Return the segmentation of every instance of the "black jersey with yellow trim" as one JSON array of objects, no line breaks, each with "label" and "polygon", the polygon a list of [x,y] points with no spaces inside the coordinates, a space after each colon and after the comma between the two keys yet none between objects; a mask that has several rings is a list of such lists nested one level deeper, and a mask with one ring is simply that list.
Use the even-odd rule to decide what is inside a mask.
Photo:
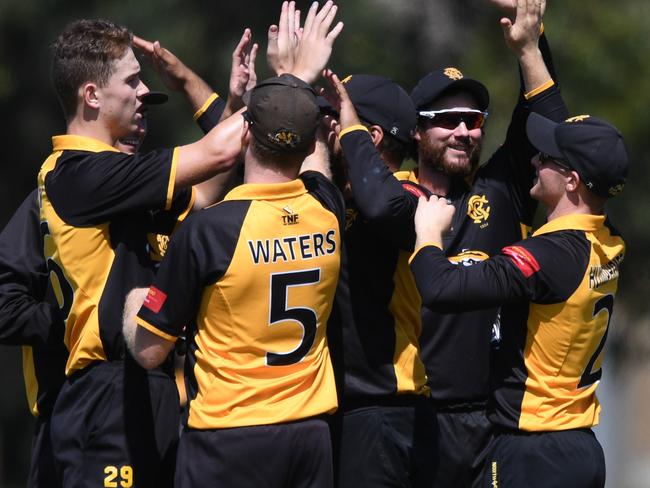
[{"label": "black jersey with yellow trim", "polygon": [[225,109],[226,104],[222,97],[220,97],[217,93],[213,93],[204,103],[194,115],[194,119],[205,134],[218,124]]},{"label": "black jersey with yellow trim", "polygon": [[[454,181],[447,196],[456,208],[452,229],[444,238],[444,250],[449,260],[463,266],[470,266],[499,252],[501,248],[526,236],[531,228],[536,206],[529,193],[535,173],[529,161],[536,152],[526,136],[525,123],[529,113],[535,112],[557,121],[564,120],[568,113],[556,83],[526,100],[522,84],[504,143],[476,172],[470,182],[460,179]],[[425,306],[422,310],[422,332],[419,339],[421,356],[424,362],[432,397],[442,404],[485,402],[489,391],[489,373],[493,340],[498,337],[498,308],[447,313]],[[367,131],[357,130],[345,134],[340,140],[348,165],[348,172],[355,199],[361,211],[379,222],[388,219],[393,223],[400,222],[390,237],[403,243],[414,242],[413,218],[417,204],[417,196],[403,189],[380,159],[368,156],[375,150]],[[545,62],[553,75],[551,56],[546,39],[542,35],[540,46]],[[417,183],[417,170],[408,178]],[[495,327],[494,334],[489,326]]]},{"label": "black jersey with yellow trim", "polygon": [[0,344],[22,345],[23,361],[23,371],[29,408],[33,415],[44,417],[50,416],[57,395],[65,379],[64,372],[68,354],[63,342],[63,323],[57,306],[45,300],[47,295],[53,291],[48,285],[48,271],[43,254],[38,199],[38,192],[34,189],[16,211],[0,235]]},{"label": "black jersey with yellow trim", "polygon": [[[342,327],[341,338],[334,343],[342,351],[336,354],[335,368],[342,384],[340,388],[343,408],[354,408],[360,404],[379,403],[392,396],[406,394],[429,395],[424,367],[419,355],[418,338],[421,331],[420,309],[421,303],[407,262],[414,242],[412,227],[383,214],[380,220],[371,212],[363,214],[352,198],[346,202],[345,248],[346,252],[345,274],[349,301],[346,310],[336,316],[336,327]],[[428,194],[428,191],[409,179],[408,173],[399,173],[398,202],[403,201],[401,195],[405,188],[415,196]],[[375,151],[367,157],[380,157]]]},{"label": "black jersey with yellow trim", "polygon": [[191,216],[174,237],[137,319],[139,325],[167,340],[173,340],[184,332],[188,342],[185,370],[189,406],[188,427],[200,429],[224,428],[287,422],[331,412],[337,407],[336,388],[326,337],[326,325],[331,311],[339,274],[344,204],[339,190],[320,174],[306,171],[298,180],[276,184],[244,184],[230,191],[223,201]]},{"label": "black jersey with yellow trim", "polygon": [[127,155],[95,139],[72,135],[53,137],[53,153],[45,160],[38,177],[41,225],[44,251],[56,300],[65,321],[65,343],[70,353],[66,369],[67,376],[95,361],[116,360],[124,357],[125,349],[121,323],[126,294],[133,288],[147,286],[151,283],[157,262],[153,257],[147,234],[170,234],[174,229],[178,216],[184,215],[194,202],[192,190],[175,190],[176,150],[163,150]]},{"label": "black jersey with yellow trim", "polygon": [[442,251],[431,245],[418,250],[411,260],[411,266],[424,301],[428,306],[454,310],[502,305],[502,345],[496,353],[493,371],[493,399],[489,417],[492,422],[505,428],[533,431],[550,431],[592,427],[598,423],[601,408],[595,393],[602,369],[603,351],[617,289],[620,265],[625,253],[624,241],[602,215],[573,214],[555,219],[543,226],[530,238],[503,248],[501,253],[478,265],[466,268],[451,265]]}]

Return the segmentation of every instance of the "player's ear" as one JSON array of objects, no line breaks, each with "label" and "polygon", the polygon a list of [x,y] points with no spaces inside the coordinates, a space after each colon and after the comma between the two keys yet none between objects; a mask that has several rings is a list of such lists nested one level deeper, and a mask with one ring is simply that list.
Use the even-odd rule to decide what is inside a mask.
[{"label": "player's ear", "polygon": [[250,143],[250,139],[252,135],[251,131],[250,130],[250,125],[248,121],[244,119],[242,127],[242,131],[241,136],[242,145],[247,145]]},{"label": "player's ear", "polygon": [[380,126],[376,125],[371,125],[368,130],[369,130],[372,139],[375,146],[375,147],[379,147],[380,144],[383,139],[384,135],[383,129]]},{"label": "player's ear", "polygon": [[579,174],[575,171],[570,171],[567,177],[566,188],[567,192],[571,192],[572,193],[577,191],[580,185],[581,181]]},{"label": "player's ear", "polygon": [[419,126],[416,126],[416,128],[414,132],[413,133],[413,140],[418,142],[421,141],[422,136],[421,135],[421,130]]},{"label": "player's ear", "polygon": [[79,89],[79,96],[83,101],[84,107],[95,109],[99,109],[100,103],[99,104],[98,87],[96,84],[91,82],[88,82],[81,85]]}]

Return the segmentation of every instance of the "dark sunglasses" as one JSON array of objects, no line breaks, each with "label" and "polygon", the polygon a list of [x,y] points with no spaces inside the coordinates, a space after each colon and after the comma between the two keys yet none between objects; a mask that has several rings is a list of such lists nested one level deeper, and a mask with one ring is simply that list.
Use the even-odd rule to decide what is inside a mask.
[{"label": "dark sunglasses", "polygon": [[569,165],[567,161],[553,157],[546,153],[540,152],[538,157],[541,164],[548,164],[549,162],[554,164],[560,168],[568,171],[572,171],[572,169]]},{"label": "dark sunglasses", "polygon": [[446,110],[422,111],[418,112],[419,117],[427,119],[430,125],[447,129],[454,129],[459,126],[461,122],[465,123],[468,130],[478,129],[483,126],[488,115],[487,111],[473,110],[469,109],[465,110],[445,109]]}]

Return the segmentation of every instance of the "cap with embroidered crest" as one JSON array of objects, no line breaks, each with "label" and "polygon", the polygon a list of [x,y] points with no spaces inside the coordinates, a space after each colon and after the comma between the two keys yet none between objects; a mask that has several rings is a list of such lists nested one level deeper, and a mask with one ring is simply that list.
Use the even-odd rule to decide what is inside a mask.
[{"label": "cap with embroidered crest", "polygon": [[418,81],[417,85],[413,89],[410,96],[417,110],[423,110],[429,108],[430,104],[441,96],[447,91],[453,88],[457,88],[466,91],[473,96],[476,101],[479,110],[485,111],[489,104],[489,93],[486,87],[481,83],[473,79],[466,78],[460,70],[454,67],[447,67],[431,72]]},{"label": "cap with embroidered crest", "polygon": [[579,175],[583,183],[594,193],[605,198],[614,196],[621,192],[625,184],[629,165],[628,153],[621,133],[613,126],[604,120],[588,115],[582,115],[571,117],[559,123],[532,112],[527,120],[527,133],[531,142],[538,150],[564,162]]},{"label": "cap with embroidered crest", "polygon": [[[409,142],[416,125],[416,113],[415,108],[407,92],[397,83],[382,76],[367,74],[354,74],[346,77],[342,81],[359,117],[368,123],[378,125],[386,132],[402,142]],[[334,110],[323,97],[318,97],[319,106],[326,112]]]},{"label": "cap with embroidered crest", "polygon": [[245,94],[244,98],[247,108],[245,117],[250,122],[250,130],[258,143],[268,148],[293,153],[307,150],[315,139],[315,135],[320,119],[320,113],[316,100],[316,95],[312,87],[300,79],[290,74],[284,74],[279,76],[266,79],[258,84],[250,91]]}]

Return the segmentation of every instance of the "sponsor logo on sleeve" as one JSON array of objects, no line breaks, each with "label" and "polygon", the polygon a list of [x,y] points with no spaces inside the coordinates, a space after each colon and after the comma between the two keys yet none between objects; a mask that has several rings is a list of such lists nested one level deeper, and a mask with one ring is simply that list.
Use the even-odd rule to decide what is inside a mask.
[{"label": "sponsor logo on sleeve", "polygon": [[502,249],[502,253],[509,257],[515,265],[522,273],[527,279],[540,269],[540,265],[529,251],[520,246],[509,246]]},{"label": "sponsor logo on sleeve", "polygon": [[144,301],[143,305],[154,313],[158,313],[164,304],[167,298],[167,294],[153,286],[151,286],[147,295]]}]

